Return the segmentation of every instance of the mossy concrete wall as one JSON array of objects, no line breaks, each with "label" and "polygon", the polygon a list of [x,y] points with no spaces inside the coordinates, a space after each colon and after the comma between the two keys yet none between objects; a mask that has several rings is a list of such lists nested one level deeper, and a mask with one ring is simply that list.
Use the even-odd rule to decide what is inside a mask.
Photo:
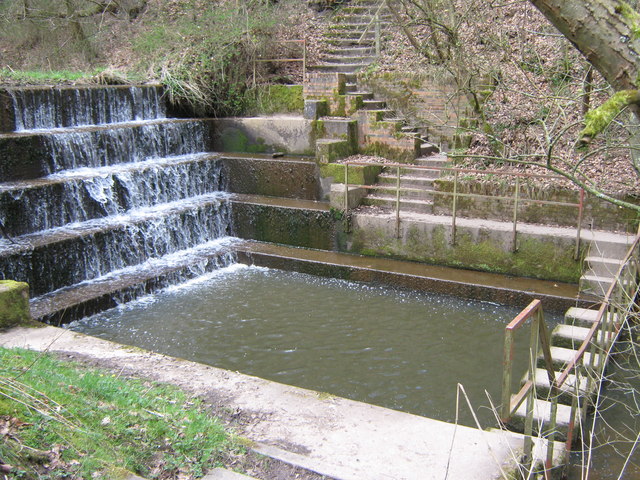
[{"label": "mossy concrete wall", "polygon": [[[559,188],[542,188],[521,183],[519,192],[518,221],[526,223],[576,227],[579,209],[575,206],[533,203],[525,200],[550,201],[578,205],[580,198],[579,191]],[[508,221],[513,221],[515,186],[511,184],[492,182],[479,182],[471,180],[460,180],[457,186],[457,191],[464,194],[487,195],[483,198],[459,197],[456,206],[458,215],[462,217]],[[611,230],[636,232],[638,223],[637,212],[617,206],[591,195],[586,194],[584,199],[583,228],[591,228],[601,230]],[[434,214],[451,215],[452,197],[447,195],[434,195]],[[436,190],[451,193],[454,189],[454,182],[450,179],[439,179],[434,182]],[[620,199],[633,203],[638,203],[638,198],[630,196],[620,197]],[[510,197],[502,200],[496,197]]]},{"label": "mossy concrete wall", "polygon": [[232,193],[253,194],[289,198],[296,198],[308,200],[320,200],[321,194],[321,189],[317,164],[313,161],[268,158],[234,157],[229,156],[220,159],[226,181],[225,190]]},{"label": "mossy concrete wall", "polygon": [[8,280],[0,280],[0,329],[11,328],[9,327],[29,325],[33,322],[30,312],[29,301],[29,287],[27,283]]},{"label": "mossy concrete wall", "polygon": [[336,222],[332,213],[328,210],[314,210],[302,208],[292,208],[273,205],[250,203],[232,200],[232,214],[234,229],[234,235],[241,238],[301,247],[328,250],[334,250],[336,243]]},{"label": "mossy concrete wall", "polygon": [[431,224],[403,219],[401,223],[400,238],[396,238],[396,225],[394,216],[376,216],[353,214],[351,220],[350,233],[345,244],[340,246],[346,251],[367,255],[388,257],[422,262],[433,264],[563,282],[577,283],[581,274],[582,262],[574,260],[575,239],[554,237],[543,234],[518,233],[517,252],[512,253],[512,232],[492,230],[481,226],[466,226],[458,225],[455,245],[451,245],[451,226],[447,224]]},{"label": "mossy concrete wall", "polygon": [[273,116],[242,118],[222,118],[212,120],[213,126],[213,150],[223,152],[264,153],[282,152],[296,154],[315,155],[315,135],[312,121],[296,115],[273,115]]}]

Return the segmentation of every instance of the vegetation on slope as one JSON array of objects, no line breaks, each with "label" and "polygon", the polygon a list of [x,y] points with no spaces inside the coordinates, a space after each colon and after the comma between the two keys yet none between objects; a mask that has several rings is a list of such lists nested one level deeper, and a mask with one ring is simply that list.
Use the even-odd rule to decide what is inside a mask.
[{"label": "vegetation on slope", "polygon": [[149,478],[176,478],[187,479],[202,476],[205,471],[220,462],[228,452],[239,448],[230,438],[218,421],[204,413],[198,400],[188,397],[180,390],[174,387],[129,379],[125,380],[110,372],[85,368],[77,364],[57,360],[52,356],[25,350],[0,349],[0,473],[16,479],[81,478],[107,479],[126,478],[127,470]]},{"label": "vegetation on slope", "polygon": [[309,14],[305,3],[298,0],[285,0],[275,3],[258,1],[146,0],[95,1],[89,0],[22,0],[0,3],[0,52],[4,65],[0,65],[0,81],[6,83],[87,82],[117,83],[131,81],[159,81],[166,85],[172,101],[189,112],[201,115],[235,115],[256,107],[256,96],[251,90],[255,78],[259,81],[265,79],[281,83],[293,83],[299,76],[299,67],[294,73],[279,65],[259,63],[254,70],[254,58],[301,57],[300,45],[280,41],[301,34],[302,23],[299,19]]}]

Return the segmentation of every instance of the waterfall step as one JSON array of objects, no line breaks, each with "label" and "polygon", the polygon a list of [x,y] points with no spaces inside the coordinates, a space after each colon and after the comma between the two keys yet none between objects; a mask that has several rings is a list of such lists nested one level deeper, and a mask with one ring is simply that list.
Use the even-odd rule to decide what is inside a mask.
[{"label": "waterfall step", "polygon": [[47,323],[58,325],[70,322],[135,299],[171,285],[182,282],[227,266],[236,261],[233,246],[238,240],[230,237],[223,237],[196,247],[172,253],[163,257],[150,259],[139,265],[114,271],[95,279],[59,289],[31,300],[31,312],[34,319]]},{"label": "waterfall step", "polygon": [[150,258],[163,256],[178,250],[189,248],[227,234],[230,228],[230,213],[219,214],[228,208],[228,194],[221,192],[215,193],[132,211],[120,216],[112,216],[18,237],[12,243],[7,240],[0,241],[0,270],[6,278],[12,278],[29,283],[32,295],[36,296],[97,277],[109,271],[142,263]]},{"label": "waterfall step", "polygon": [[[400,209],[404,211],[423,213],[433,213],[433,202],[428,200],[403,198],[401,195],[400,204]],[[363,205],[377,206],[396,209],[396,195],[376,193],[367,195],[362,201]]]},{"label": "waterfall step", "polygon": [[90,125],[108,124],[166,118],[166,108],[162,97],[164,88],[160,85],[97,86],[77,87],[72,86],[54,87],[8,87],[0,90],[0,132],[8,132]]},{"label": "waterfall step", "polygon": [[76,223],[112,215],[122,214],[127,211],[205,194],[222,189],[223,183],[219,161],[221,155],[201,153],[113,165],[91,169],[87,168],[74,169],[33,180],[25,180],[0,184],[0,218],[3,222],[3,233],[13,238],[18,236],[59,227],[68,223]]},{"label": "waterfall step", "polygon": [[135,162],[152,158],[159,158],[196,153],[211,150],[211,119],[165,119],[110,125],[44,130],[28,133],[0,134],[0,158],[5,159],[0,164],[0,178],[4,181],[14,181],[38,178],[65,170],[86,167],[92,168],[115,164]]}]

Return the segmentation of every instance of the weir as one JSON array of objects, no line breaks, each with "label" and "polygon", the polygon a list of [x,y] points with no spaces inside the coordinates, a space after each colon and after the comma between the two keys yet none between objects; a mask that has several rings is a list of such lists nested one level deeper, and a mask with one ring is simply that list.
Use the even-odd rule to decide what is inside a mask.
[{"label": "weir", "polygon": [[[387,217],[379,215],[344,217],[320,199],[327,193],[315,162],[304,158],[273,158],[269,155],[211,154],[212,146],[220,144],[214,121],[207,119],[169,119],[158,86],[76,89],[12,89],[0,94],[0,159],[0,225],[0,271],[3,278],[28,282],[32,293],[31,310],[34,317],[55,324],[66,323],[237,262],[440,293],[455,292],[458,296],[522,306],[533,298],[544,298],[549,310],[560,313],[572,305],[587,305],[574,285],[502,277],[497,275],[463,272],[411,262],[356,256],[335,250],[372,251],[407,258],[401,248],[419,245],[419,220],[403,219],[404,234]],[[418,468],[422,453],[436,449],[437,438],[424,440],[408,471]],[[519,436],[509,437],[502,450],[504,462],[513,462],[511,451],[521,440]],[[469,429],[464,432],[466,449],[477,443],[477,436]],[[449,435],[453,426],[439,422],[428,427]],[[433,233],[433,245],[442,244],[443,229]],[[373,453],[367,476],[380,463]],[[366,478],[358,468],[344,478]],[[286,452],[265,448],[266,453],[287,457]],[[455,467],[463,479],[466,466],[462,461]],[[381,238],[393,238],[394,245],[381,245]],[[315,461],[296,459],[307,469]],[[331,407],[309,403],[309,410]],[[395,227],[401,238],[385,233]],[[560,446],[554,451],[559,459],[564,453]],[[333,447],[325,445],[323,455]]]},{"label": "weir", "polygon": [[[0,173],[0,219],[3,237],[0,241],[0,269],[4,278],[28,282],[34,305],[51,305],[66,292],[111,282],[122,284],[122,277],[130,278],[127,298],[133,298],[135,290],[144,293],[154,286],[165,286],[169,280],[178,281],[230,263],[235,257],[223,239],[231,235],[231,217],[219,155],[210,154],[210,124],[207,120],[168,119],[159,86],[135,86],[131,87],[39,89],[8,89],[2,93],[2,127],[13,131],[0,133],[0,151],[4,156]],[[46,318],[49,313],[40,309],[39,314]]]}]

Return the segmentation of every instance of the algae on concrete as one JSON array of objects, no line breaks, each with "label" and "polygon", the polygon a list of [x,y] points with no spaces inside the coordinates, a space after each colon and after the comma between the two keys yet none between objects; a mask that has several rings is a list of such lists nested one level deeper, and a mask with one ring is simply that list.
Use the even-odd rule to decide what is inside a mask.
[{"label": "algae on concrete", "polygon": [[29,301],[29,287],[27,283],[10,280],[0,280],[0,329],[8,328],[16,326],[27,326],[35,323],[32,319],[30,312]]}]

